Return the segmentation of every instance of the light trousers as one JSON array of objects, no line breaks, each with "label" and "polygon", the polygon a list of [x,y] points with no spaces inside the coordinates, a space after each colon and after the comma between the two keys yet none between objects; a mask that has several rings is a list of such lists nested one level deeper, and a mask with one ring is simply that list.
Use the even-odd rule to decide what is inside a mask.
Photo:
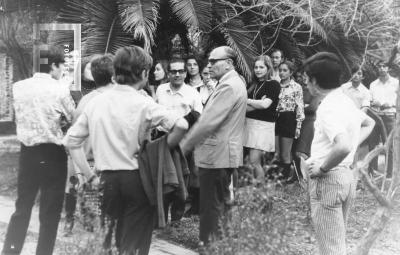
[{"label": "light trousers", "polygon": [[315,231],[319,249],[321,255],[346,255],[346,243],[345,239],[346,233],[346,224],[349,212],[354,202],[355,198],[356,183],[353,172],[348,167],[336,167],[322,177],[316,178],[310,180],[310,189],[311,215]]}]

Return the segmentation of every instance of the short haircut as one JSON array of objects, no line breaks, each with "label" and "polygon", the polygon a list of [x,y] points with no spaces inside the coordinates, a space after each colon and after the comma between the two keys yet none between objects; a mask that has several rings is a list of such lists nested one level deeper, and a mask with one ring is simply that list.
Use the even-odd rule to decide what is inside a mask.
[{"label": "short haircut", "polygon": [[98,87],[107,85],[107,84],[111,83],[112,79],[112,77],[114,74],[113,60],[114,56],[111,54],[105,54],[105,55],[94,58],[91,62],[91,71],[93,78],[95,82]]},{"label": "short haircut", "polygon": [[315,78],[320,88],[325,89],[332,89],[337,88],[341,85],[340,81],[342,72],[342,62],[336,54],[328,52],[321,52],[312,56],[305,61],[303,65],[304,70],[310,78]]},{"label": "short haircut", "polygon": [[49,46],[48,50],[45,50],[41,56],[41,58],[47,58],[48,61],[47,64],[41,64],[40,67],[40,71],[45,73],[49,73],[52,70],[51,67],[53,63],[58,67],[60,63],[65,63],[65,56],[63,48],[58,46]]},{"label": "short haircut", "polygon": [[176,63],[183,63],[185,72],[186,70],[186,64],[185,60],[179,58],[175,58],[171,60],[170,59],[168,66],[168,71],[172,70],[171,69],[171,64]]},{"label": "short haircut", "polygon": [[[267,72],[265,77],[265,81],[266,80],[270,79],[273,71],[273,67],[271,59],[268,55],[262,55],[255,58],[253,67],[256,65],[254,64],[258,61],[262,61],[267,68]],[[255,82],[257,81],[257,77],[256,77],[254,72],[254,68],[253,69],[253,82]]]},{"label": "short haircut", "polygon": [[236,54],[234,50],[230,47],[226,46],[221,46],[224,48],[225,52],[227,58],[232,59],[233,63],[234,66],[237,63]]},{"label": "short haircut", "polygon": [[284,61],[279,64],[279,66],[284,65],[286,65],[292,73],[293,74],[295,73],[296,69],[296,65],[292,62],[288,60],[286,60]]},{"label": "short haircut", "polygon": [[271,57],[273,53],[278,52],[282,55],[281,56],[282,60],[284,57],[283,51],[279,49],[275,48],[271,50]]},{"label": "short haircut", "polygon": [[83,79],[84,75],[85,67],[86,69],[87,64],[91,63],[92,60],[98,57],[102,56],[102,54],[92,54],[94,55],[89,55],[81,58],[81,79]]},{"label": "short haircut", "polygon": [[360,65],[358,64],[354,64],[353,66],[352,64],[351,70],[351,74],[354,74],[359,71],[362,71],[362,69]]},{"label": "short haircut", "polygon": [[376,65],[376,66],[383,65],[387,67],[390,65],[385,61],[383,60],[379,60]]},{"label": "short haircut", "polygon": [[144,70],[150,70],[153,61],[151,56],[142,48],[138,46],[126,46],[117,50],[113,61],[115,74],[115,81],[120,84],[128,84],[132,85],[142,80],[141,75]]}]

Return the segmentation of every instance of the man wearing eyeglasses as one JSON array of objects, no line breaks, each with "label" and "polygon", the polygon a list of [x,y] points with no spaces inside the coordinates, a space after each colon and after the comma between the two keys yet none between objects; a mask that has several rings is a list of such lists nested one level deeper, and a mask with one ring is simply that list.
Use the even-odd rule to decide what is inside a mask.
[{"label": "man wearing eyeglasses", "polygon": [[188,153],[194,149],[195,164],[199,167],[200,187],[200,241],[205,244],[209,243],[211,237],[216,237],[219,226],[219,221],[223,215],[229,208],[230,197],[229,186],[233,170],[241,165],[243,160],[242,155],[243,146],[242,141],[242,133],[244,128],[247,96],[245,82],[234,69],[234,63],[235,55],[233,50],[225,45],[214,49],[209,55],[208,64],[211,77],[218,81],[215,90],[210,96],[206,103],[202,114],[195,125],[190,130],[182,142],[181,147],[184,153]]},{"label": "man wearing eyeglasses", "polygon": [[[190,113],[195,111],[197,116],[202,112],[203,108],[199,92],[194,88],[184,83],[184,79],[186,78],[186,65],[184,59],[172,59],[168,65],[168,77],[171,82],[162,84],[157,88],[156,97],[156,101],[160,104],[164,106],[169,110],[173,111],[177,116],[182,117],[186,116]],[[179,221],[183,216],[185,208],[185,201],[182,201],[178,193],[169,193],[164,196],[164,206],[166,222],[168,222],[168,214],[170,206],[171,208],[171,222],[173,223]],[[162,127],[158,127],[160,133],[167,132]],[[189,159],[192,156],[188,156]]]},{"label": "man wearing eyeglasses", "polygon": [[201,101],[200,95],[198,91],[192,87],[184,83],[184,79],[186,78],[186,70],[185,61],[181,59],[174,59],[169,63],[168,68],[168,75],[170,82],[162,84],[157,88],[156,97],[156,101],[160,104],[166,106],[170,110],[174,111],[177,115],[182,116],[186,115],[193,110],[201,114],[203,107]]}]

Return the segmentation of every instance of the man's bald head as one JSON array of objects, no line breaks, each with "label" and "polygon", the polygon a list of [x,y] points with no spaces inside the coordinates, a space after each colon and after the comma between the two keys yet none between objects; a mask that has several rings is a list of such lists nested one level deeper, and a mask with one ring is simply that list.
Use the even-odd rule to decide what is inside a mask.
[{"label": "man's bald head", "polygon": [[210,76],[215,79],[219,80],[223,75],[230,71],[234,69],[234,64],[236,56],[235,53],[232,48],[231,48],[227,46],[222,46],[216,48],[212,50],[209,56],[209,61],[208,65],[210,72]]}]

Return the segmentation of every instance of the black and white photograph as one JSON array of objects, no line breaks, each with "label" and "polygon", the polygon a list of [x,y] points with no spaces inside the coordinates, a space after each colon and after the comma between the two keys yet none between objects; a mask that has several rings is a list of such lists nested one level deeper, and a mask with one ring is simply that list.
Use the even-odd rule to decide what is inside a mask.
[{"label": "black and white photograph", "polygon": [[400,255],[400,0],[0,0],[0,255],[329,255]]}]

